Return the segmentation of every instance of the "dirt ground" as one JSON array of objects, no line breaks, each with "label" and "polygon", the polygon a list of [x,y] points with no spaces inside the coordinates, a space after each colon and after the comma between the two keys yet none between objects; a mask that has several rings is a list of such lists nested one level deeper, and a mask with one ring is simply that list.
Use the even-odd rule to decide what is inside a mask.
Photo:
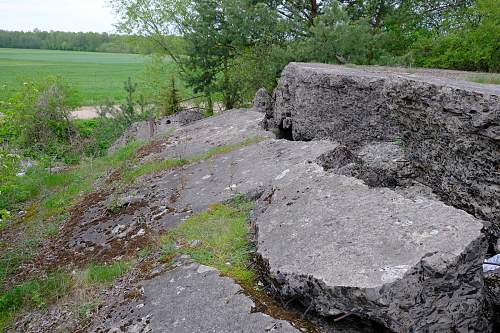
[{"label": "dirt ground", "polygon": [[[82,106],[72,112],[71,114],[74,119],[92,119],[98,117],[98,106]],[[214,103],[214,113],[217,114],[224,110],[222,103]],[[197,105],[190,103],[182,103],[181,105],[183,109],[194,109],[198,107]]]},{"label": "dirt ground", "polygon": [[72,112],[72,116],[76,119],[92,119],[98,117],[98,111],[96,106],[83,106]]}]

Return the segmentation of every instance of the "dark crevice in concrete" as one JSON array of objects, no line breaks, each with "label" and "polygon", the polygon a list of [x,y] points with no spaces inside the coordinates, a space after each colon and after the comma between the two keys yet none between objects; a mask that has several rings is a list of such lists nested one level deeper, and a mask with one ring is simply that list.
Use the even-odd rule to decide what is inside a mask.
[{"label": "dark crevice in concrete", "polygon": [[291,127],[289,128],[283,128],[283,126],[279,126],[275,132],[276,138],[278,139],[282,139],[290,141],[294,141],[293,136],[293,131]]}]

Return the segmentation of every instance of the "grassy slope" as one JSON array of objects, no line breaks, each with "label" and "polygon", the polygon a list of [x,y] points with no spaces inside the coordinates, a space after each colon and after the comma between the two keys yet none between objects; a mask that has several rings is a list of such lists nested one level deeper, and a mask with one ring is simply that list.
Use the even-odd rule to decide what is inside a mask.
[{"label": "grassy slope", "polygon": [[[68,210],[77,203],[82,194],[95,191],[95,180],[114,169],[123,172],[125,187],[138,177],[164,170],[209,159],[261,141],[261,137],[250,137],[238,143],[209,149],[204,153],[193,156],[185,160],[167,160],[148,162],[133,169],[136,153],[145,143],[132,142],[113,154],[97,159],[84,161],[69,171],[58,174],[51,174],[43,169],[33,169],[24,177],[14,177],[9,184],[3,184],[0,188],[6,195],[0,198],[0,207],[14,208],[31,203],[22,221],[22,239],[17,239],[16,244],[3,244],[0,239],[0,331],[21,309],[32,306],[42,306],[73,289],[76,282],[61,266],[61,272],[50,273],[46,278],[37,278],[26,281],[9,289],[5,288],[4,283],[26,260],[30,259],[44,240],[57,234],[59,222],[67,217]],[[230,203],[213,205],[208,212],[193,216],[185,226],[177,228],[162,240],[167,244],[173,235],[186,241],[201,240],[203,244],[198,248],[185,248],[179,251],[190,254],[201,263],[213,266],[242,283],[252,284],[255,273],[247,268],[251,249],[247,238],[248,228],[246,222],[247,214],[253,205],[239,196]],[[111,282],[130,268],[130,263],[122,262],[109,265],[90,264],[84,273],[84,281],[91,284]],[[0,229],[14,227],[19,224],[0,226]]]},{"label": "grassy slope", "polygon": [[118,100],[123,100],[125,96],[123,89],[123,83],[129,76],[139,84],[143,81],[145,64],[149,60],[142,55],[64,51],[42,50],[8,49],[0,49],[0,100],[5,99],[16,91],[23,82],[44,78],[48,76],[61,76],[79,93],[80,105],[92,105],[100,103],[108,97]]}]

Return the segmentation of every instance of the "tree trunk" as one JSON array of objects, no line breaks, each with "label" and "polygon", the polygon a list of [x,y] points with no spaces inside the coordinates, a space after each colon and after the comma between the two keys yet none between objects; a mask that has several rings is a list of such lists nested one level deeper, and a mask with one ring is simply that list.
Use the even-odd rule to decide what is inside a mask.
[{"label": "tree trunk", "polygon": [[226,57],[224,57],[223,65],[224,67],[223,71],[224,79],[224,105],[226,110],[232,109],[233,108],[232,101],[233,99],[231,95],[232,93],[229,84],[228,61]]},{"label": "tree trunk", "polygon": [[213,103],[211,93],[208,91],[205,92],[206,96],[206,104],[207,102],[206,109],[206,113],[208,116],[212,116],[214,114],[213,107]]},{"label": "tree trunk", "polygon": [[311,25],[315,24],[314,23],[314,19],[318,16],[319,12],[317,0],[310,0],[310,4],[311,8],[310,17]]}]

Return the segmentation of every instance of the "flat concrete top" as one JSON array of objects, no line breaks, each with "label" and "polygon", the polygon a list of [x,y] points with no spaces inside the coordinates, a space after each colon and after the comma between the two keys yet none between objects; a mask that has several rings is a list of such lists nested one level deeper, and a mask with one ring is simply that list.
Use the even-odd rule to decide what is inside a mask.
[{"label": "flat concrete top", "polygon": [[263,333],[269,332],[280,333],[296,333],[301,332],[288,322],[274,318],[266,314],[255,311],[255,304],[238,284],[230,278],[220,276],[218,271],[210,267],[188,262],[184,262],[174,269],[161,274],[132,288],[136,293],[140,293],[140,297],[125,297],[122,301],[113,303],[104,308],[101,315],[103,319],[94,322],[94,326],[89,328],[88,332],[146,332],[199,333],[218,332]]},{"label": "flat concrete top", "polygon": [[275,319],[263,313],[253,312],[254,304],[243,292],[242,288],[229,278],[219,276],[218,272],[209,267],[194,264],[187,267],[181,267],[160,276],[145,285],[145,298],[147,302],[142,310],[145,315],[151,316],[151,327],[153,332],[199,333],[208,332],[240,332],[244,333],[261,332],[291,333],[300,331],[287,322]]},{"label": "flat concrete top", "polygon": [[313,71],[319,73],[365,77],[380,78],[395,78],[399,77],[414,81],[425,82],[441,86],[448,86],[460,89],[500,96],[500,85],[494,84],[488,84],[474,83],[467,80],[471,77],[478,77],[492,74],[484,73],[447,70],[437,69],[413,68],[392,67],[374,66],[334,65],[315,63],[303,63],[293,62],[286,66],[302,70]]},{"label": "flat concrete top", "polygon": [[271,201],[264,213],[257,218],[258,236],[258,251],[269,263],[271,271],[302,276],[311,276],[326,283],[330,287],[338,286],[364,288],[378,287],[401,278],[423,259],[436,270],[445,272],[448,266],[475,240],[481,237],[482,223],[467,213],[439,202],[423,198],[411,200],[389,189],[383,188],[370,188],[355,178],[325,173],[310,165],[310,170],[305,172],[293,171],[276,186]]}]

